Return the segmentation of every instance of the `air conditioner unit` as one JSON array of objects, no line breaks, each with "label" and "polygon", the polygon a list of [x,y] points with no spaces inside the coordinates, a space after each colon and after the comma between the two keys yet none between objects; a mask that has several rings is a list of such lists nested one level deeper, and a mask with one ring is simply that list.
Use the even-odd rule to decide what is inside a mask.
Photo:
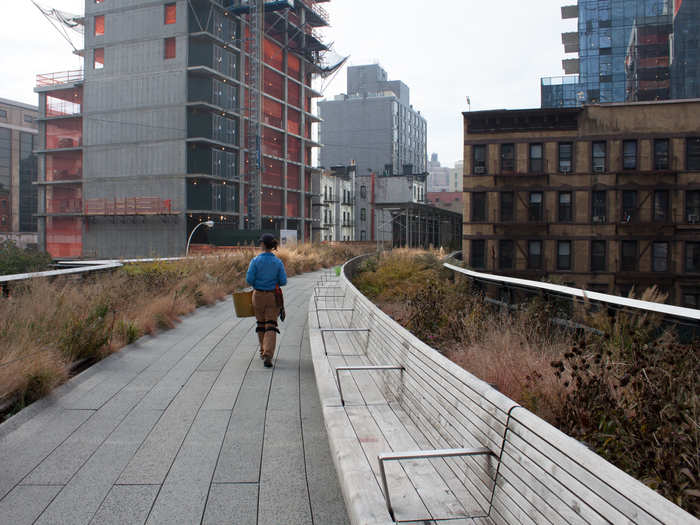
[{"label": "air conditioner unit", "polygon": [[696,224],[700,223],[700,216],[695,214],[689,214],[687,218],[689,224]]},{"label": "air conditioner unit", "polygon": [[480,167],[475,167],[473,171],[474,171],[474,174],[485,174],[486,172],[486,168],[483,166],[478,166]]},{"label": "air conditioner unit", "polygon": [[595,166],[594,165],[593,170],[595,173],[604,173],[605,171],[605,167],[603,166]]},{"label": "air conditioner unit", "polygon": [[606,222],[606,217],[604,216],[593,216],[592,221],[595,224],[602,224]]}]

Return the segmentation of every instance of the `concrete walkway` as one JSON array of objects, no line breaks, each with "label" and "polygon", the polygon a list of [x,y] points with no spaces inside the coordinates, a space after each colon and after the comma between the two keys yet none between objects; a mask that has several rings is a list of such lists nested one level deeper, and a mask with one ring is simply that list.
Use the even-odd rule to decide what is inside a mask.
[{"label": "concrete walkway", "polygon": [[174,524],[341,525],[349,523],[330,453],[321,412],[305,326],[310,293],[319,273],[292,278],[285,290],[287,309],[273,369],[265,369],[257,355],[257,340],[252,319],[236,319],[230,299],[212,307],[201,308],[175,328],[154,338],[145,338],[92,367],[0,426],[0,524]]}]

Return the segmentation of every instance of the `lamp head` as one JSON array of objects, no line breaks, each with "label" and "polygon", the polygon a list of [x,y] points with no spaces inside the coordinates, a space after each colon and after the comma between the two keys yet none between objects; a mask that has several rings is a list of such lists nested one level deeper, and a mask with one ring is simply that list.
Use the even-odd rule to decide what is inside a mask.
[{"label": "lamp head", "polygon": [[215,223],[211,220],[209,220],[204,223],[208,228],[213,228]]}]

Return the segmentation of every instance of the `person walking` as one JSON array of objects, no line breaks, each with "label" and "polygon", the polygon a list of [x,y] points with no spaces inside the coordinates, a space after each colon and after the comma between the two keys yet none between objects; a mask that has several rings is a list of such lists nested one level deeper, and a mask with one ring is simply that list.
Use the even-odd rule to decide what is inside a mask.
[{"label": "person walking", "polygon": [[252,300],[257,322],[256,332],[260,343],[260,354],[264,362],[264,366],[268,368],[272,367],[272,360],[274,356],[276,341],[276,334],[279,333],[277,319],[280,310],[275,293],[277,286],[285,286],[287,282],[287,275],[282,261],[272,253],[278,246],[277,240],[270,234],[263,234],[259,241],[261,247],[263,251],[251,260],[246,276],[246,282],[254,288]]}]

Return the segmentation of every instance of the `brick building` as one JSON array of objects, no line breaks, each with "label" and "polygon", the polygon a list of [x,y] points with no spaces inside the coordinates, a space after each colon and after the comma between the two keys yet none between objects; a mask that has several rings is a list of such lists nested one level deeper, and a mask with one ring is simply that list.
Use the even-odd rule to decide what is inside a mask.
[{"label": "brick building", "polygon": [[697,308],[700,302],[700,100],[692,100],[595,105],[578,108],[485,111],[464,113],[464,219],[463,244],[465,260],[470,267],[529,279],[554,279],[588,289],[626,295],[633,286],[639,291],[655,283],[670,294],[669,302]]}]

